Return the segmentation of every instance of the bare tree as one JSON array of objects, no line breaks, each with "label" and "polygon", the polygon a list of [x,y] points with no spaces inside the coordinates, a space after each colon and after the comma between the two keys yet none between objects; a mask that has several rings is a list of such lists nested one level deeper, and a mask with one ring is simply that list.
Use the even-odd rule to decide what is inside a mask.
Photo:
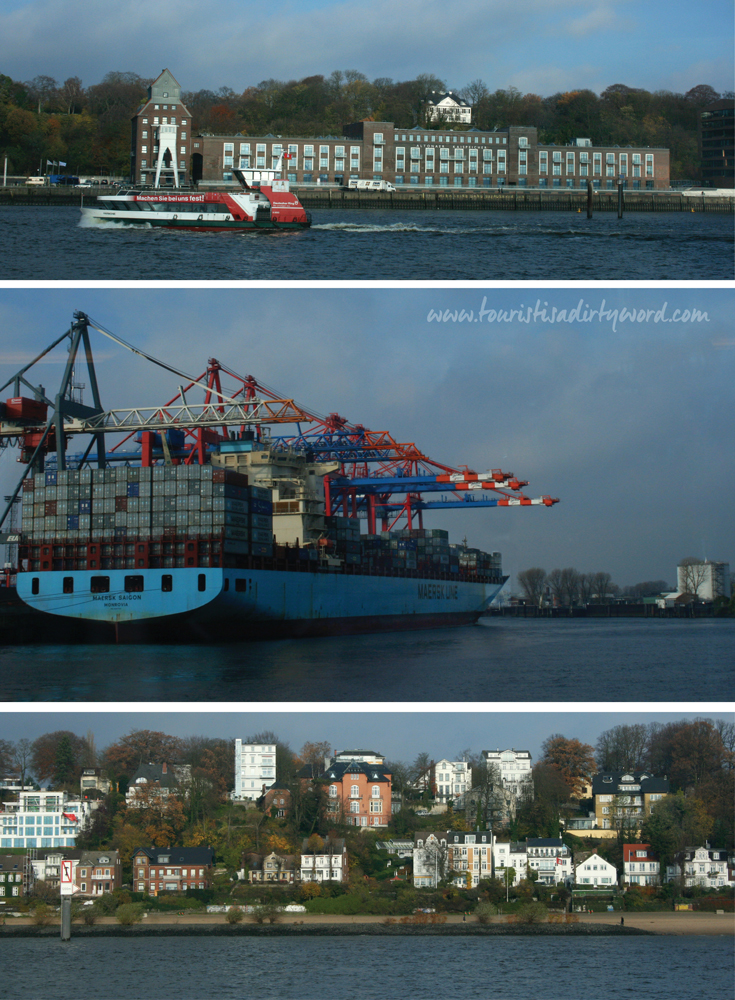
[{"label": "bare tree", "polygon": [[683,593],[694,596],[698,596],[699,588],[705,583],[707,576],[707,566],[706,562],[696,557],[688,557],[679,562],[679,587]]},{"label": "bare tree", "polygon": [[474,107],[483,99],[489,96],[490,91],[482,79],[477,79],[467,84],[460,92],[460,95],[471,105]]},{"label": "bare tree", "polygon": [[579,572],[575,569],[571,567],[561,570],[561,584],[564,604],[571,608],[577,603],[579,588]]},{"label": "bare tree", "polygon": [[21,787],[24,786],[29,772],[29,767],[33,753],[33,744],[28,738],[23,738],[16,743],[14,748],[13,763],[19,775],[20,779]]},{"label": "bare tree", "polygon": [[610,574],[605,572],[598,572],[593,575],[592,580],[593,594],[598,604],[605,604],[612,595],[612,579]]},{"label": "bare tree", "polygon": [[518,573],[518,582],[522,589],[525,597],[532,604],[538,606],[542,601],[547,578],[546,572],[543,568],[537,567],[533,567]]},{"label": "bare tree", "polygon": [[564,592],[562,577],[562,571],[559,569],[554,569],[548,574],[547,583],[550,589],[553,598],[556,605],[562,605]]},{"label": "bare tree", "polygon": [[590,602],[593,591],[593,579],[592,574],[586,573],[580,573],[578,580],[578,596],[580,604],[584,606]]},{"label": "bare tree", "polygon": [[644,724],[632,724],[630,725],[619,725],[603,732],[598,738],[595,749],[597,765],[601,771],[631,771],[644,770],[647,766],[650,729]]}]

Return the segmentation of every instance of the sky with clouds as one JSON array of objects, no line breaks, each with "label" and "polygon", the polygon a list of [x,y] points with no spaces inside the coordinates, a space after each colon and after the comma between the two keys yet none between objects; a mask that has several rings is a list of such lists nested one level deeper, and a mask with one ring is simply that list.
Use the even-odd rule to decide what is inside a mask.
[{"label": "sky with clouds", "polygon": [[[732,498],[735,493],[735,467],[732,461],[732,409],[735,380],[735,335],[732,330],[733,290],[722,288],[521,288],[501,289],[273,289],[1,289],[0,298],[0,382],[67,329],[74,309],[81,309],[109,330],[191,375],[200,375],[211,356],[323,414],[335,411],[374,430],[389,430],[398,441],[414,442],[430,457],[447,465],[483,471],[500,468],[528,481],[527,495],[560,497],[556,506],[427,512],[424,525],[449,529],[451,539],[503,554],[504,571],[513,575],[530,566],[574,567],[583,572],[608,571],[620,586],[660,578],[674,585],[677,561],[691,555],[735,563]],[[104,406],[160,405],[176,393],[179,381],[104,338],[94,335]],[[7,449],[0,456],[0,491],[9,492],[19,472],[15,453]],[[54,393],[66,354],[58,348],[53,362],[39,367],[36,378]],[[451,311],[473,310],[475,322],[451,322]],[[697,322],[663,322],[690,311],[701,313]],[[516,311],[511,321],[491,320],[490,310]],[[636,310],[636,322],[622,318],[622,309]],[[447,322],[429,321],[430,312],[450,317]]]},{"label": "sky with clouds", "polygon": [[346,712],[339,707],[318,712],[257,711],[240,713],[203,711],[173,713],[161,708],[154,712],[134,711],[86,712],[82,711],[16,712],[5,714],[0,723],[0,736],[13,742],[24,737],[33,740],[45,733],[67,729],[82,737],[92,731],[98,751],[135,729],[149,729],[180,737],[199,736],[245,739],[264,731],[272,731],[296,753],[307,741],[330,742],[334,751],[363,748],[382,753],[390,760],[412,761],[422,751],[434,759],[455,758],[465,749],[475,752],[512,747],[530,751],[534,760],[540,758],[542,741],[556,732],[594,746],[601,733],[619,725],[660,723],[706,717],[732,719],[732,713],[650,711],[554,712],[483,712],[473,709],[466,712]]},{"label": "sky with clouds", "polygon": [[287,80],[348,69],[358,69],[371,80],[382,76],[405,81],[425,72],[435,75],[456,90],[479,77],[493,90],[511,87],[545,96],[565,90],[588,88],[598,93],[612,84],[684,93],[698,84],[709,84],[719,91],[733,90],[733,10],[731,0],[704,0],[695,7],[681,0],[637,2],[621,0],[529,0],[517,5],[501,0],[457,0],[449,6],[441,0],[405,0],[399,7],[388,0],[291,0],[275,5],[223,0],[204,8],[194,0],[118,0],[112,5],[90,4],[84,0],[4,0],[0,14],[0,72],[23,82],[42,74],[61,81],[77,75],[86,87],[99,82],[108,71],[131,71],[148,78],[169,67],[185,90],[231,88],[239,93],[267,78]]}]

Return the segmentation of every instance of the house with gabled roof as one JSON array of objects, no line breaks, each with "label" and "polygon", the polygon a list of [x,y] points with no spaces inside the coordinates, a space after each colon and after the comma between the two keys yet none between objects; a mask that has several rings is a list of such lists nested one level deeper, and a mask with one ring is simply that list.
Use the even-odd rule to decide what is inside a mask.
[{"label": "house with gabled roof", "polygon": [[[321,780],[327,784],[325,811],[328,820],[356,826],[379,828],[388,826],[391,816],[391,774],[384,764],[382,755],[364,751],[354,752],[345,751],[333,757]],[[353,752],[356,756],[346,756]]]},{"label": "house with gabled roof", "polygon": [[614,865],[605,860],[595,852],[580,852],[575,857],[575,883],[583,887],[608,888],[617,887],[617,871]]},{"label": "house with gabled roof", "polygon": [[632,833],[640,832],[640,825],[644,818],[650,814],[654,805],[669,794],[669,780],[665,777],[660,777],[645,771],[634,772],[599,772],[592,777],[592,794],[594,802],[596,825],[603,830],[624,828]]},{"label": "house with gabled roof", "polygon": [[134,891],[156,896],[160,892],[183,892],[189,889],[206,889],[211,887],[214,864],[214,852],[212,847],[194,847],[138,848],[132,854],[133,884]]},{"label": "house with gabled roof", "polygon": [[126,796],[126,806],[135,808],[140,807],[148,796],[160,797],[163,801],[172,795],[183,797],[187,794],[187,787],[191,779],[191,765],[173,765],[166,762],[159,763],[141,763],[130,781]]},{"label": "house with gabled roof", "polygon": [[623,847],[624,870],[623,881],[631,885],[650,885],[655,886],[660,885],[660,865],[659,858],[652,849],[650,844],[644,843],[631,844],[625,843]]}]

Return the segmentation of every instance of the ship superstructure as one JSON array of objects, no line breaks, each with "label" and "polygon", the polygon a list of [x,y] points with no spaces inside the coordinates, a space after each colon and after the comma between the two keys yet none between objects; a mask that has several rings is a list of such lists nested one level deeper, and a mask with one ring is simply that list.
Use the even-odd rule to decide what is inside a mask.
[{"label": "ship superstructure", "polygon": [[[15,395],[0,406],[0,442],[19,444],[25,472],[3,515],[4,520],[18,495],[22,499],[16,591],[27,607],[53,624],[54,638],[172,640],[284,636],[457,625],[476,621],[504,585],[500,555],[450,542],[446,530],[423,527],[425,510],[459,507],[554,505],[553,497],[527,498],[521,491],[525,482],[498,469],[484,474],[439,465],[412,444],[400,444],[388,432],[373,432],[333,414],[324,418],[212,359],[201,376],[191,378],[126,343],[78,312],[70,328],[38,358],[66,341],[69,355],[59,391],[53,399],[27,379],[30,364],[12,378]],[[90,329],[102,333],[185,379],[176,395],[162,406],[103,410],[91,348]],[[84,405],[74,390],[77,356],[86,359],[93,404]],[[74,453],[69,444],[87,437],[86,450]],[[202,403],[191,402],[196,391],[203,393]],[[223,389],[223,376],[235,387]]]}]

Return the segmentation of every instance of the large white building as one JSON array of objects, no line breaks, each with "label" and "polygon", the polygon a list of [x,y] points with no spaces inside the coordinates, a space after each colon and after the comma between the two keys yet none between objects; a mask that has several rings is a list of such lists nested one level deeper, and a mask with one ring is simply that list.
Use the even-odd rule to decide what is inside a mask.
[{"label": "large white building", "polygon": [[471,786],[471,765],[465,761],[450,761],[446,758],[436,763],[432,763],[416,782],[416,787],[422,790],[428,789],[433,795],[436,801],[442,803],[452,800],[453,804],[456,809],[462,808],[464,804],[464,796]]},{"label": "large white building", "polygon": [[0,848],[75,847],[77,835],[86,828],[98,803],[93,801],[86,801],[62,791],[41,791],[19,792],[18,801],[2,803],[0,815]]},{"label": "large white building", "polygon": [[504,819],[508,821],[514,819],[517,807],[524,801],[532,798],[534,792],[532,772],[532,758],[530,752],[524,750],[518,751],[510,749],[491,751],[487,750],[483,751],[483,755],[488,765],[493,765],[497,768],[502,780],[502,785],[509,798]]},{"label": "large white building", "polygon": [[247,744],[238,739],[235,742],[235,785],[231,796],[233,801],[256,800],[276,782],[276,744]]},{"label": "large white building", "polygon": [[683,877],[686,887],[699,886],[706,888],[717,888],[732,885],[728,870],[728,856],[727,851],[717,848],[713,849],[706,845],[694,848],[688,848],[677,856],[673,865],[666,866],[666,879],[669,883]]},{"label": "large white building", "polygon": [[458,94],[450,90],[446,92],[440,92],[432,91],[430,96],[426,103],[426,116],[428,121],[441,121],[449,123],[458,123],[471,124],[472,108],[467,101]]},{"label": "large white building", "polygon": [[679,594],[691,594],[704,601],[713,601],[719,597],[731,597],[730,572],[729,564],[724,562],[715,562],[705,559],[700,561],[693,561],[687,560],[679,564],[677,568],[677,589]]}]

